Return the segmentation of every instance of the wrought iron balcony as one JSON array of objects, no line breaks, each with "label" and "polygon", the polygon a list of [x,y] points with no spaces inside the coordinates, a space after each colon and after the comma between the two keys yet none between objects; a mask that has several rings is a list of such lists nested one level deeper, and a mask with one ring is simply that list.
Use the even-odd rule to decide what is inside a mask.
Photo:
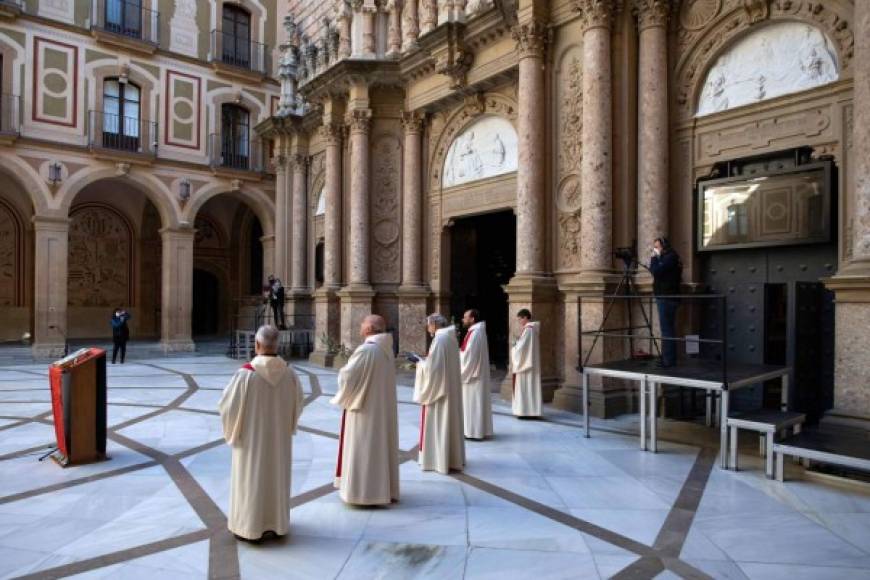
[{"label": "wrought iron balcony", "polygon": [[20,132],[20,123],[21,99],[18,95],[4,94],[0,94],[0,139],[5,139],[7,140],[16,138]]},{"label": "wrought iron balcony", "polygon": [[156,156],[157,140],[157,123],[135,117],[124,117],[100,111],[89,111],[88,140],[89,146],[93,151],[114,153],[123,157],[152,159]]},{"label": "wrought iron balcony", "polygon": [[248,172],[260,174],[265,172],[264,145],[262,139],[223,133],[214,133],[209,136],[208,149],[210,165],[214,170],[228,170],[232,172]]},{"label": "wrought iron balcony", "polygon": [[126,46],[138,44],[147,45],[141,48],[152,53],[160,43],[160,22],[159,13],[144,6],[144,0],[94,0],[93,4],[92,25],[92,30],[97,38],[108,42],[124,44]]},{"label": "wrought iron balcony", "polygon": [[217,67],[219,71],[230,73],[237,72],[262,76],[270,72],[270,57],[267,45],[253,41],[246,37],[241,37],[218,30],[211,30],[210,62]]}]

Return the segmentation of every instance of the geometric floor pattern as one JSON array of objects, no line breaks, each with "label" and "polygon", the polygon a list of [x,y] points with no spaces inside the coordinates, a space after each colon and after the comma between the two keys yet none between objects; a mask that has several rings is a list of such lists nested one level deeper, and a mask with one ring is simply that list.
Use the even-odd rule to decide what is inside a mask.
[{"label": "geometric floor pattern", "polygon": [[257,546],[238,542],[226,531],[230,453],[223,441],[216,406],[224,386],[240,363],[218,356],[138,360],[109,368],[109,462],[62,469],[49,460],[37,462],[53,440],[46,364],[0,367],[0,578],[324,578],[554,579],[559,578],[870,578],[870,492],[794,478],[782,484],[765,479],[756,458],[742,458],[742,472],[722,471],[716,464],[716,450],[701,441],[694,445],[661,440],[658,454],[640,452],[630,420],[594,421],[593,438],[583,438],[578,416],[546,408],[544,421],[514,420],[504,402],[494,400],[494,439],[484,442],[466,442],[467,471],[449,476],[421,472],[415,461],[420,413],[406,379],[398,388],[402,501],[386,508],[354,508],[343,505],[332,487],[340,412],[327,401],[336,389],[336,372],[294,362],[306,393],[306,405],[294,443],[289,537]]}]

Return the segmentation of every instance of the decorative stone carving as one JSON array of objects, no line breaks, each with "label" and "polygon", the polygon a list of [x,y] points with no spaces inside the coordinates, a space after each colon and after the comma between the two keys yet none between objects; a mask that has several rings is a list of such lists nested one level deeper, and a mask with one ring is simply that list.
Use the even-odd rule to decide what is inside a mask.
[{"label": "decorative stone carving", "polygon": [[416,111],[406,111],[402,113],[402,124],[403,128],[406,133],[422,133],[424,121],[424,116],[420,113]]},{"label": "decorative stone carving", "polygon": [[363,133],[367,134],[370,131],[372,111],[368,109],[355,109],[348,112],[347,119],[347,123],[351,133]]},{"label": "decorative stone carving", "polygon": [[371,212],[373,225],[372,232],[373,261],[372,278],[373,283],[400,283],[399,209],[401,145],[398,139],[391,135],[379,137],[373,148],[374,169]]},{"label": "decorative stone carving", "polygon": [[73,210],[70,217],[69,238],[69,257],[68,300],[70,306],[83,307],[114,307],[131,304],[130,282],[132,263],[132,234],[126,221],[114,211],[106,207],[94,205],[88,205]]},{"label": "decorative stone carving", "polygon": [[492,95],[475,95],[466,100],[466,104],[457,110],[446,121],[443,114],[435,114],[430,121],[430,139],[429,150],[433,153],[430,161],[429,190],[432,193],[438,192],[442,186],[447,187],[442,182],[442,174],[446,166],[445,161],[449,150],[457,136],[474,119],[482,114],[499,116],[512,121],[516,120],[517,112],[516,102],[499,95]]},{"label": "decorative stone carving", "polygon": [[466,5],[465,10],[466,17],[469,18],[477,14],[493,8],[494,4],[493,0],[469,0]]},{"label": "decorative stone carving", "polygon": [[437,73],[447,75],[451,80],[451,89],[458,90],[466,85],[466,76],[473,63],[474,53],[466,47],[463,37],[457,29],[449,29],[446,42],[431,53],[435,61],[435,69]]},{"label": "decorative stone carving", "polygon": [[455,138],[448,151],[444,167],[443,187],[450,187],[494,176],[516,171],[518,162],[518,144],[516,131],[511,123],[505,119],[497,117],[485,117],[468,127]]},{"label": "decorative stone carving", "polygon": [[438,19],[438,8],[435,0],[419,0],[420,4],[420,34],[425,34],[432,30],[436,26]]},{"label": "decorative stone carving", "polygon": [[837,80],[839,71],[834,47],[821,31],[811,25],[796,23],[780,23],[751,34],[736,44],[719,58],[709,72],[698,104],[698,116],[704,115],[819,86]]},{"label": "decorative stone carving", "polygon": [[754,24],[763,20],[769,16],[769,11],[768,0],[742,0],[742,7],[750,24]]},{"label": "decorative stone carving", "polygon": [[581,233],[582,213],[582,190],[580,176],[582,161],[582,138],[583,118],[582,99],[583,79],[582,62],[576,53],[569,53],[562,68],[559,72],[558,89],[559,122],[558,131],[558,164],[560,180],[557,188],[556,201],[559,228],[558,237],[559,244],[558,261],[561,270],[577,269],[581,266],[579,241]]},{"label": "decorative stone carving", "polygon": [[612,0],[574,0],[575,5],[575,9],[581,13],[581,19],[584,30],[601,27],[608,28],[612,25],[613,4]]},{"label": "decorative stone carving", "polygon": [[11,209],[4,204],[0,202],[0,306],[19,306],[19,282],[21,278],[20,265],[20,255],[19,248],[22,242],[19,224]]},{"label": "decorative stone carving", "polygon": [[681,6],[679,20],[680,24],[684,29],[692,31],[701,30],[713,21],[716,16],[720,13],[722,6],[722,0],[684,0]]},{"label": "decorative stone carving", "polygon": [[327,145],[331,144],[336,145],[341,143],[344,132],[344,126],[338,123],[330,123],[320,126],[320,132]]},{"label": "decorative stone carving", "polygon": [[512,29],[512,36],[516,43],[520,59],[527,58],[543,58],[549,41],[550,33],[549,29],[545,23],[535,21],[525,23],[516,25]]},{"label": "decorative stone carving", "polygon": [[194,224],[195,229],[194,246],[197,251],[209,249],[221,249],[223,246],[222,237],[219,229],[209,217],[200,214],[196,216]]},{"label": "decorative stone carving", "polygon": [[193,57],[198,57],[198,28],[196,20],[197,12],[197,0],[174,0],[175,10],[170,23],[170,51]]},{"label": "decorative stone carving", "polygon": [[667,25],[670,9],[669,0],[633,0],[633,11],[638,21],[639,31],[649,27],[664,27]]}]

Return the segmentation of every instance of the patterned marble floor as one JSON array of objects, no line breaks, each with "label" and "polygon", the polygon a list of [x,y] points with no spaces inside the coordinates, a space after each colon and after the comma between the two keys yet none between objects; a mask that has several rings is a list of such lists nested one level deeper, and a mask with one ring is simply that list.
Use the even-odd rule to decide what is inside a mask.
[{"label": "patterned marble floor", "polygon": [[283,541],[258,546],[237,542],[226,532],[230,455],[222,440],[215,403],[238,363],[218,356],[133,361],[109,368],[109,461],[63,470],[50,461],[37,462],[53,438],[45,364],[0,367],[0,577],[173,578],[513,578],[790,578],[870,578],[870,492],[802,479],[796,467],[785,485],[766,480],[748,445],[738,473],[719,470],[715,463],[714,437],[687,438],[696,445],[664,441],[656,455],[639,451],[632,418],[594,422],[593,438],[582,438],[577,416],[547,409],[543,422],[512,419],[507,406],[497,401],[494,440],[467,443],[468,470],[451,476],[421,473],[413,459],[420,413],[406,384],[400,387],[401,502],[388,508],[362,509],[343,506],[331,486],[337,445],[338,412],[327,400],[336,388],[335,372],[296,363],[307,394],[300,432],[295,439],[292,485],[291,535]]}]

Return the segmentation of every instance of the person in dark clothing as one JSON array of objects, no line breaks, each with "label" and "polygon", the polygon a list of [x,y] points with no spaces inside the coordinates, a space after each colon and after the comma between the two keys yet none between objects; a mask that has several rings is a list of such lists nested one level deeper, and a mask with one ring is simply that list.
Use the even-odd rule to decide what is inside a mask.
[{"label": "person in dark clothing", "polygon": [[680,299],[671,297],[679,294],[682,274],[682,263],[678,254],[671,246],[667,238],[662,237],[653,241],[653,252],[649,269],[653,277],[653,294],[655,295],[659,317],[660,333],[662,337],[662,356],[657,366],[664,368],[676,366],[676,341],[668,340],[676,337],[676,317]]},{"label": "person in dark clothing", "polygon": [[284,319],[284,311],[285,291],[281,281],[271,274],[268,278],[270,291],[269,292],[269,300],[273,313],[275,326],[280,330],[286,330]]},{"label": "person in dark clothing", "polygon": [[116,364],[117,356],[120,350],[121,364],[124,364],[126,353],[126,345],[129,339],[129,329],[126,323],[131,319],[131,315],[124,309],[120,307],[114,311],[111,321],[113,336],[113,343],[112,364]]}]

